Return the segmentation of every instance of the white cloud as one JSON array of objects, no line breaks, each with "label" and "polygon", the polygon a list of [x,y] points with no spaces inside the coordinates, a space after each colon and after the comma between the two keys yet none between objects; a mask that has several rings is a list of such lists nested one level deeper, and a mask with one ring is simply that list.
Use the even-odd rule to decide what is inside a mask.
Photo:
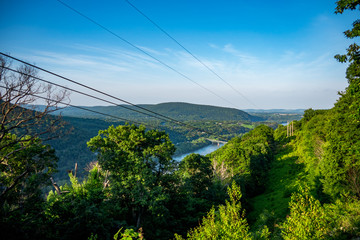
[{"label": "white cloud", "polygon": [[223,51],[224,51],[233,55],[237,57],[243,62],[250,64],[253,64],[259,62],[258,58],[254,56],[252,56],[248,54],[246,54],[239,50],[235,49],[235,47],[231,44],[227,44],[223,47]]},{"label": "white cloud", "polygon": [[165,56],[167,55],[163,52],[158,51],[148,47],[142,46],[137,46],[137,47],[150,54],[155,55],[161,56]]},{"label": "white cloud", "polygon": [[[314,108],[329,107],[337,97],[336,92],[344,89],[346,82],[344,78],[345,66],[340,65],[334,61],[330,53],[323,53],[319,55],[307,51],[285,50],[273,56],[263,56],[258,53],[246,53],[230,43],[218,48],[215,44],[209,46],[213,51],[215,55],[196,55],[202,62],[218,74],[248,99],[260,108],[308,108],[312,103]],[[176,73],[168,69],[142,53],[127,49],[107,47],[95,47],[83,45],[68,46],[68,51],[60,53],[55,51],[32,51],[31,56],[23,57],[23,59],[29,59],[45,69],[49,69],[98,89],[137,103],[156,103],[170,101],[184,101],[234,107]],[[242,108],[255,108],[252,104],[227,85],[186,52],[172,49],[154,49],[141,46],[143,50],[149,52],[198,83],[213,91]],[[74,96],[72,104],[83,104],[88,101],[91,105],[90,100],[81,100],[79,96]]]},{"label": "white cloud", "polygon": [[215,44],[211,43],[207,44],[210,45],[208,46],[214,49],[219,49],[219,47]]}]

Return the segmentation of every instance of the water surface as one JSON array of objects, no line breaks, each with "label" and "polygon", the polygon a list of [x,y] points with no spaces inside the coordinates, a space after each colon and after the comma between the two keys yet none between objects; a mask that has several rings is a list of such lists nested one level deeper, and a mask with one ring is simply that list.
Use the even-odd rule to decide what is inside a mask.
[{"label": "water surface", "polygon": [[218,149],[225,145],[222,143],[218,143],[220,144],[212,144],[205,147],[199,149],[192,152],[191,152],[184,154],[178,156],[173,158],[173,159],[177,161],[181,161],[183,158],[192,153],[203,155],[206,155]]}]

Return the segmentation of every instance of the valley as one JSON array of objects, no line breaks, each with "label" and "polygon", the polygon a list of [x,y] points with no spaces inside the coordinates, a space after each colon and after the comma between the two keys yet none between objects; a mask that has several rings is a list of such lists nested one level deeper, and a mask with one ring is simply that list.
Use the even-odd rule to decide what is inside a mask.
[{"label": "valley", "polygon": [[[360,34],[360,0],[340,0],[330,4],[326,1],[297,1],[269,2],[233,1],[225,5],[214,1],[104,1],[46,1],[0,2],[4,22],[0,27],[5,50],[0,52],[0,239],[15,240],[171,240],[360,240],[360,47],[357,41]],[[347,65],[338,67],[336,61]],[[115,106],[103,106],[104,102]]]},{"label": "valley", "polygon": [[[135,112],[135,113],[120,107],[105,106],[99,107],[88,107],[88,109],[103,113],[134,120],[134,121],[143,123],[147,128],[165,131],[175,145],[176,149],[174,157],[176,159],[181,155],[192,152],[212,144],[208,139],[219,139],[227,141],[234,137],[238,137],[248,132],[256,126],[263,124],[276,128],[279,123],[291,120],[297,120],[301,119],[303,111],[298,110],[296,114],[289,110],[267,110],[265,115],[262,110],[253,111],[254,116],[240,110],[202,105],[198,105],[185,103],[165,103],[156,105],[140,105],[142,106],[179,120],[197,128],[202,129],[210,134],[203,133],[187,127],[169,122],[163,122],[158,119],[152,119]],[[62,182],[68,180],[68,171],[72,170],[77,162],[78,166],[78,176],[83,176],[87,173],[84,170],[89,163],[96,161],[96,157],[88,148],[86,144],[92,136],[96,136],[99,130],[107,129],[110,126],[124,125],[125,123],[105,116],[70,107],[61,110],[62,119],[66,124],[65,128],[70,130],[67,134],[63,135],[56,139],[47,142],[56,150],[56,154],[59,158],[59,166],[58,171],[55,175],[56,180]],[[41,110],[43,106],[37,106],[36,109]],[[61,112],[53,112],[57,115]]]}]

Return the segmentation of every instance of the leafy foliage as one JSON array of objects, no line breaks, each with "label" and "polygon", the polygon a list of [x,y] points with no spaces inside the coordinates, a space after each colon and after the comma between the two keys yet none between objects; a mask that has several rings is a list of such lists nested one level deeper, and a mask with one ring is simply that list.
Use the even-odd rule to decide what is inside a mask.
[{"label": "leafy foliage", "polygon": [[[212,160],[214,165],[215,174],[224,180],[230,178],[237,179],[244,188],[245,192],[250,195],[259,194],[263,189],[263,185],[266,180],[267,170],[269,169],[273,154],[273,143],[274,145],[273,131],[271,128],[264,125],[260,125],[240,138],[235,138],[222,148],[209,155]],[[226,167],[221,168],[223,165]],[[225,171],[225,174],[221,171]]]},{"label": "leafy foliage", "polygon": [[[252,239],[250,234],[248,225],[244,217],[244,213],[242,209],[240,200],[242,195],[240,188],[233,182],[232,186],[228,188],[228,193],[231,201],[226,201],[225,205],[221,205],[217,211],[213,208],[203,220],[200,226],[190,231],[187,236],[187,239]],[[175,235],[177,240],[183,239],[180,235]]]},{"label": "leafy foliage", "polygon": [[306,189],[305,190],[301,189],[300,193],[296,193],[291,197],[290,208],[290,215],[282,225],[282,235],[284,239],[327,239],[332,227],[329,220],[327,219],[327,215],[324,208],[321,206],[320,202],[312,197]]},{"label": "leafy foliage", "polygon": [[[134,240],[140,239],[140,240],[144,239],[142,235],[141,231],[137,232],[130,228],[131,229],[125,229],[123,233],[119,232],[123,229],[120,229],[114,236],[114,240]],[[119,234],[121,234],[121,238],[119,239]]]},{"label": "leafy foliage", "polygon": [[99,131],[99,135],[91,139],[88,143],[90,149],[98,154],[98,160],[102,169],[110,173],[109,177],[111,189],[111,200],[114,205],[122,209],[127,209],[127,214],[125,218],[128,225],[132,225],[138,228],[143,225],[146,233],[147,218],[151,216],[153,221],[156,222],[153,218],[158,218],[158,224],[162,224],[165,220],[168,210],[165,203],[170,200],[167,189],[169,187],[168,182],[173,180],[168,174],[173,169],[173,163],[172,156],[175,150],[174,146],[170,141],[168,135],[163,132],[152,130],[146,132],[144,126],[137,127],[133,125],[125,125],[116,127],[110,126],[107,130]]},{"label": "leafy foliage", "polygon": [[88,164],[96,160],[96,155],[88,149],[87,145],[87,141],[91,138],[97,135],[99,129],[105,129],[112,125],[117,124],[125,124],[118,122],[109,122],[97,119],[81,119],[77,118],[63,117],[63,119],[67,124],[66,129],[69,133],[58,138],[46,142],[49,144],[56,150],[56,154],[59,158],[58,165],[58,172],[54,174],[54,178],[60,183],[69,182],[69,180],[67,172],[73,168],[75,162],[78,164],[78,169],[77,176],[81,178],[87,176],[88,171],[83,171]]},{"label": "leafy foliage", "polygon": [[[207,120],[215,108],[206,108],[198,117],[207,122],[195,122],[229,137],[237,136],[222,148],[207,156],[191,154],[179,163],[171,159],[176,149],[167,133],[157,130],[146,130],[144,126],[123,125],[102,130],[87,143],[99,160],[83,180],[70,173],[70,183],[57,188],[56,192],[50,191],[45,202],[41,192],[55,169],[57,160],[52,149],[44,144],[34,135],[20,137],[12,133],[5,126],[0,137],[0,229],[1,239],[112,239],[145,239],[170,239],[176,231],[175,239],[183,239],[187,232],[187,239],[355,239],[360,237],[360,75],[359,45],[352,44],[345,55],[336,55],[338,61],[350,63],[347,71],[348,87],[331,110],[305,110],[303,120],[294,122],[294,136],[287,136],[285,127],[280,125],[276,131],[267,126],[256,124],[246,125],[242,122],[230,121],[223,123]],[[163,124],[170,134],[181,142],[206,143],[197,133],[169,125]],[[186,114],[190,111],[201,110],[197,105],[179,104],[173,109],[171,104],[164,104],[163,108],[176,114]],[[348,9],[357,11],[360,3],[356,0],[339,0],[335,12],[340,13]],[[352,39],[359,36],[359,20],[355,20],[352,29],[346,31],[345,36]],[[228,110],[224,117],[241,115],[240,111]],[[92,123],[84,120],[83,125],[94,130]],[[258,125],[252,131],[243,135],[244,131]],[[19,133],[23,134],[28,130],[19,128]],[[245,209],[249,214],[249,223],[245,216]],[[195,227],[202,217],[201,225]],[[25,100],[30,96],[23,94]],[[104,128],[109,124],[102,122]],[[229,197],[225,197],[227,188]],[[289,210],[286,209],[290,199]]]},{"label": "leafy foliage", "polygon": [[[44,187],[50,184],[49,178],[56,168],[57,157],[55,155],[54,150],[47,145],[43,145],[38,138],[28,140],[26,136],[23,142],[13,143],[14,139],[18,140],[18,137],[13,134],[6,134],[1,141],[3,147],[0,153],[0,191],[0,234],[7,238],[25,238],[29,235],[35,235],[40,234],[35,227],[42,222],[41,210],[43,201],[41,192]],[[12,144],[7,145],[8,141]],[[11,236],[7,235],[11,233]]]},{"label": "leafy foliage", "polygon": [[290,216],[287,217],[285,222],[281,225],[282,231],[282,235],[284,239],[352,239],[359,236],[359,228],[360,222],[359,207],[360,201],[344,195],[340,199],[333,203],[321,205],[321,203],[310,194],[309,189],[305,188],[306,189],[301,188],[300,192],[292,194],[290,205]]},{"label": "leafy foliage", "polygon": [[[105,201],[110,193],[104,186],[106,182],[106,175],[97,164],[90,171],[88,176],[81,184],[78,179],[70,173],[69,176],[71,181],[71,185],[65,185],[61,187],[61,194],[52,191],[48,194],[45,214],[46,216],[48,225],[46,235],[51,239],[68,239],[72,238],[83,239],[87,239],[91,233],[95,234],[102,239],[110,239],[112,229],[117,223],[113,215],[114,208],[109,202]],[[120,210],[117,214],[121,214]]]},{"label": "leafy foliage", "polygon": [[[218,121],[227,121],[231,120],[242,121],[258,121],[262,118],[252,116],[245,112],[240,110],[229,108],[218,107],[212,106],[183,103],[177,102],[179,103],[163,103],[155,105],[139,105],[142,107],[146,108],[150,110],[182,121],[199,120],[204,120],[209,121],[213,120]],[[149,118],[141,114],[131,111],[127,109],[121,108],[114,106],[109,106],[103,107],[99,106],[97,107],[89,107],[93,110],[117,116],[125,117],[127,119],[134,120],[139,119],[143,120]],[[100,115],[95,115],[91,113],[83,111],[79,112],[79,110],[72,108],[68,108],[63,111],[63,116],[69,116],[78,117],[80,116],[90,118],[98,118]],[[126,106],[129,108],[134,108],[131,106]]]},{"label": "leafy foliage", "polygon": [[[298,137],[300,141],[299,148],[300,153],[307,166],[309,172],[309,176],[319,183],[317,192],[324,188],[324,193],[329,195],[334,199],[338,198],[344,192],[360,197],[360,128],[360,47],[355,43],[350,45],[345,55],[336,55],[335,58],[341,62],[349,62],[346,74],[349,84],[345,91],[340,93],[340,97],[333,108],[326,112],[315,111],[310,109],[305,112],[301,127],[302,135]],[[341,0],[337,2],[336,13],[342,13],[346,10],[359,10],[359,1],[349,0]],[[359,19],[354,21],[352,29],[345,31],[345,37],[352,39],[360,36],[359,27]]]},{"label": "leafy foliage", "polygon": [[[67,117],[63,117],[63,119],[67,124],[66,130],[71,130],[68,134],[46,142],[54,148],[59,159],[59,170],[54,177],[59,182],[64,182],[68,180],[67,171],[72,169],[75,161],[78,165],[79,169],[83,169],[91,162],[96,160],[95,154],[90,151],[87,146],[87,141],[98,133],[99,130],[106,129],[112,125],[124,125],[125,123],[121,122],[117,122],[98,119],[94,119]],[[208,136],[188,129],[182,126],[174,126],[171,124],[165,124],[160,126],[156,129],[166,131],[169,137],[176,147],[175,156],[191,152],[211,144],[211,142],[206,138],[216,139],[216,136]],[[191,121],[190,124],[227,139],[231,139],[232,137],[239,136],[251,130],[250,129],[242,126],[242,122],[234,121],[224,122],[210,121],[205,120],[201,121]],[[79,171],[78,174],[80,178],[86,176],[86,171]],[[157,122],[149,122],[150,126],[160,124]]]}]

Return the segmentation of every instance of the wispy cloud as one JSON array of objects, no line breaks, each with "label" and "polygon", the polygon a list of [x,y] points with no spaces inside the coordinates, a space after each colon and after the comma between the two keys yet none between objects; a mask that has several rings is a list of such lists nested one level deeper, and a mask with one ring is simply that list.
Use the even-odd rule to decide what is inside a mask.
[{"label": "wispy cloud", "polygon": [[[99,56],[105,56],[103,57],[111,60],[115,59],[125,61],[123,62],[128,62],[132,64],[132,66],[135,61],[138,64],[142,64],[146,65],[151,64],[157,64],[158,62],[153,58],[145,54],[138,50],[134,49],[135,50],[130,50],[122,48],[110,47],[96,47],[84,45],[78,45],[73,47],[75,48],[83,50],[88,54]],[[158,51],[147,47],[141,46],[136,46],[138,47],[151,55],[153,54],[158,55],[163,55]],[[69,46],[70,49],[73,46]]]},{"label": "wispy cloud", "polygon": [[[186,101],[190,98],[193,103],[201,96],[201,101],[211,104],[219,105],[219,100],[192,83],[166,68],[148,56],[134,50],[111,47],[97,47],[78,44],[78,45],[67,46],[66,51],[61,52],[53,51],[34,51],[26,58],[44,67],[48,66],[76,80],[86,81],[91,86],[138,103],[135,99],[154,99],[153,102],[159,102],[168,100],[177,101]],[[321,93],[324,86],[330,89],[325,96],[328,96],[331,89],[342,90],[344,83],[335,80],[341,78],[330,53],[324,53],[319,56],[306,51],[284,50],[276,55],[268,56],[263,56],[259,53],[249,53],[240,49],[229,43],[219,47],[215,45],[209,46],[217,55],[203,55],[194,53],[199,59],[247,97],[261,107],[261,100],[267,101],[266,97],[278,102],[279,107],[281,102],[291,91],[295,91],[300,106],[302,101],[308,101],[300,96],[308,96],[306,92],[312,90]],[[150,53],[191,78],[210,89],[246,107],[246,103],[228,86],[210,72],[199,62],[186,52],[172,49],[155,49],[142,46],[141,49]]]},{"label": "wispy cloud", "polygon": [[[55,66],[61,66],[68,69],[85,69],[90,72],[99,71],[122,72],[139,72],[139,69],[147,68],[152,69],[158,69],[163,67],[156,60],[140,52],[119,48],[111,48],[97,47],[77,44],[65,47],[66,51],[61,52],[53,51],[31,51],[31,59],[40,64],[44,64],[48,65],[51,64]],[[153,55],[161,55],[165,56],[167,55],[153,49],[144,47],[138,47]]]},{"label": "wispy cloud", "polygon": [[166,56],[167,54],[163,51],[159,51],[148,47],[142,46],[137,46],[137,47],[150,54],[160,56]]},{"label": "wispy cloud", "polygon": [[258,58],[254,56],[252,56],[248,54],[246,54],[241,51],[237,49],[231,44],[227,44],[221,49],[224,51],[228,53],[232,54],[232,55],[237,57],[244,62],[251,64],[258,62],[259,62]]},{"label": "wispy cloud", "polygon": [[53,52],[37,51],[32,55],[32,60],[40,64],[45,64],[50,65],[49,64],[60,67],[66,68],[77,69],[81,68],[87,71],[92,71],[101,69],[104,71],[114,71],[123,72],[130,71],[130,65],[125,62],[109,63],[106,58],[87,55],[79,54],[71,54],[71,55],[63,53]]},{"label": "wispy cloud", "polygon": [[208,43],[209,47],[215,49],[219,49],[218,45],[217,45],[213,43],[209,43],[209,45]]}]

